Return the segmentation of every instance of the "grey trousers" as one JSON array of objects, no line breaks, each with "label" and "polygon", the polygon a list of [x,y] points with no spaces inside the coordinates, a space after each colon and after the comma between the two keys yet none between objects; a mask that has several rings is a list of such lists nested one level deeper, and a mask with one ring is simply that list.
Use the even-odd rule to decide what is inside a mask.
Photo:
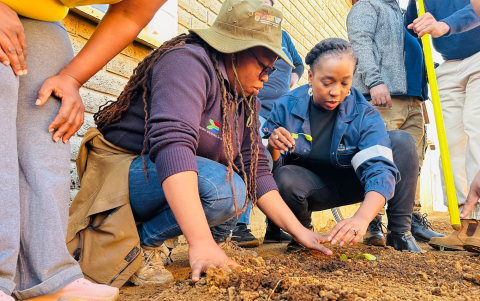
[{"label": "grey trousers", "polygon": [[47,128],[58,112],[60,101],[52,96],[42,108],[35,105],[37,93],[44,80],[50,76],[55,75],[73,58],[73,52],[67,32],[59,22],[45,22],[21,18],[26,33],[28,52],[27,59],[28,75],[20,77],[15,76],[11,68],[0,64],[0,132],[2,138],[0,144],[0,289],[9,295],[13,293],[19,299],[26,299],[53,293],[79,278],[83,277],[80,267],[68,253],[65,242],[68,216],[70,177],[70,145],[52,141],[52,135]]}]

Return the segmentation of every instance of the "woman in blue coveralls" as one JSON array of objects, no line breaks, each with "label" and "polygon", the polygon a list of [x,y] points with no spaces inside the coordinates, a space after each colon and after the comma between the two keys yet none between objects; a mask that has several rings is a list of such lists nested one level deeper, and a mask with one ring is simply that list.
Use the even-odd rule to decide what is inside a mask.
[{"label": "woman in blue coveralls", "polygon": [[[387,215],[388,219],[387,244],[398,250],[421,251],[410,231],[411,219],[414,204],[415,186],[418,169],[415,142],[410,134],[400,130],[387,132],[379,112],[367,102],[361,93],[352,87],[352,78],[356,67],[357,61],[350,44],[343,39],[329,38],[317,44],[308,54],[305,61],[310,66],[309,83],[285,95],[276,101],[266,123],[263,128],[264,138],[268,138],[268,148],[274,160],[273,173],[283,199],[304,226],[311,229],[311,212],[363,202],[353,217],[341,221],[332,230],[329,237],[332,243],[355,245],[365,234],[369,223],[388,201]],[[303,248],[300,244],[292,240],[287,247],[288,251]],[[269,228],[275,226],[269,220]]]}]

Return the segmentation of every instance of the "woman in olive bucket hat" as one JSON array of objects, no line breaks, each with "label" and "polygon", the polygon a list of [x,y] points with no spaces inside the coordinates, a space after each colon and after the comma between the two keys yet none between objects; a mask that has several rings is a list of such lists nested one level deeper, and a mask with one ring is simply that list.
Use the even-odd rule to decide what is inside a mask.
[{"label": "woman in olive bucket hat", "polygon": [[281,198],[271,173],[258,132],[259,123],[258,112],[260,105],[255,96],[274,71],[273,66],[278,57],[292,64],[281,48],[282,34],[281,30],[282,12],[257,0],[225,0],[213,26],[207,29],[192,29],[188,35],[182,34],[165,43],[141,62],[118,100],[107,104],[94,116],[97,127],[106,140],[116,146],[138,154],[130,166],[128,177],[130,203],[138,228],[144,259],[143,265],[134,275],[133,282],[140,284],[174,281],[170,273],[166,271],[155,253],[166,240],[183,234],[189,244],[189,256],[193,281],[197,281],[202,271],[214,266],[226,268],[238,265],[215,243],[235,226],[238,217],[249,201],[256,204],[267,216],[304,246],[319,250],[330,256],[331,251],[321,245],[327,238],[303,227]]}]

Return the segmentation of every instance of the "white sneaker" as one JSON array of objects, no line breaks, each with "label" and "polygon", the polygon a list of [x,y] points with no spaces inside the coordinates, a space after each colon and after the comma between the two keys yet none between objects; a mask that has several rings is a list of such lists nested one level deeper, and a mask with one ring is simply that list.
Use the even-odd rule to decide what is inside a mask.
[{"label": "white sneaker", "polygon": [[5,292],[1,291],[0,292],[0,301],[15,301],[13,297],[7,295]]},{"label": "white sneaker", "polygon": [[130,279],[131,282],[138,286],[141,286],[149,284],[165,284],[173,282],[174,278],[171,272],[168,271],[165,267],[171,260],[169,256],[171,251],[163,244],[162,246],[156,248],[152,247],[145,246],[141,246],[142,252],[142,264],[140,268],[134,273]]}]

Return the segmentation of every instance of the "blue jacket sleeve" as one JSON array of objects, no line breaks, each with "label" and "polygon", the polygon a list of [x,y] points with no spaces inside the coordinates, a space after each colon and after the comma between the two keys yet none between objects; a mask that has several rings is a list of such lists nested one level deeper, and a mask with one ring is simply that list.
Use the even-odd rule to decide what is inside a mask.
[{"label": "blue jacket sleeve", "polygon": [[[413,22],[418,16],[418,12],[416,4],[416,2],[410,0],[406,11],[404,15],[404,24],[405,28]],[[417,37],[418,37],[416,33],[412,30],[411,29],[407,29],[407,30],[412,36]]]},{"label": "blue jacket sleeve", "polygon": [[446,23],[450,26],[450,32],[443,36],[448,36],[454,34],[462,33],[470,30],[476,27],[480,26],[480,17],[474,11],[470,4],[457,11],[448,17],[440,20]]},{"label": "blue jacket sleeve", "polygon": [[293,43],[289,34],[284,31],[283,38],[287,44],[287,48],[292,58],[292,63],[294,64],[295,68],[294,70],[293,68],[293,73],[297,74],[299,78],[301,78],[304,72],[305,67],[304,69],[303,61],[301,57],[295,47]]},{"label": "blue jacket sleeve", "polygon": [[395,185],[400,179],[399,171],[393,161],[393,157],[391,147],[391,142],[379,112],[374,107],[368,107],[365,111],[359,130],[360,138],[358,145],[359,152],[353,157],[352,162],[353,167],[365,190],[365,194],[371,191],[375,191],[383,195],[386,201],[393,197],[395,189]]},{"label": "blue jacket sleeve", "polygon": [[[280,127],[284,127],[283,122],[286,112],[284,107],[279,105],[275,102],[267,120],[264,124],[262,128],[263,136],[264,139],[268,139],[274,130]],[[282,153],[278,160],[273,162],[273,166],[272,171],[279,167],[283,166],[287,155]]]}]

